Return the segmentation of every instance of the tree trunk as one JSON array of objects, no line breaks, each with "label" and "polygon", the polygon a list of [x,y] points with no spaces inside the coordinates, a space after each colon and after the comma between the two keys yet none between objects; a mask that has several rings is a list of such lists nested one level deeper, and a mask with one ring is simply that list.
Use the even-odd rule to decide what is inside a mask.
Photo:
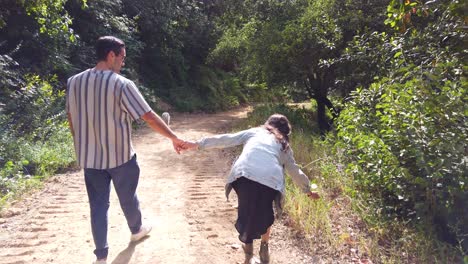
[{"label": "tree trunk", "polygon": [[330,124],[328,119],[326,115],[326,105],[324,102],[323,98],[315,98],[315,99],[317,103],[317,120],[321,134],[324,135],[325,133],[326,132],[330,130]]},{"label": "tree trunk", "polygon": [[[317,74],[309,74],[304,82],[304,85],[309,96],[317,102],[317,121],[321,134],[323,135],[331,129],[334,120],[338,117],[339,111],[334,107],[332,102],[327,98],[328,93],[328,89],[330,81],[327,72],[323,72],[319,77]],[[327,117],[326,112],[326,107],[330,110],[333,118],[331,120]]]}]

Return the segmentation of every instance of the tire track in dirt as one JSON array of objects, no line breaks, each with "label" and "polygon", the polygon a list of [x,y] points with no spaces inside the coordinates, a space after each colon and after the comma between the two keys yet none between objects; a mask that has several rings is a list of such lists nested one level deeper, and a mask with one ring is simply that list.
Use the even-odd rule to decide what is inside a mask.
[{"label": "tire track in dirt", "polygon": [[[240,246],[234,226],[237,202],[235,192],[231,193],[229,203],[224,196],[224,182],[233,158],[231,150],[193,151],[178,155],[173,151],[171,142],[147,128],[141,128],[134,136],[134,143],[141,172],[138,193],[144,221],[153,225],[153,230],[144,241],[134,244],[128,242],[130,234],[114,191],[111,192],[108,239],[110,248],[108,263],[116,264],[141,263],[147,264],[184,263],[209,264],[238,263],[243,260],[242,249],[232,245]],[[46,184],[44,189],[17,203],[3,213],[0,219],[0,264],[45,263],[91,263],[94,257],[92,252],[94,248],[89,221],[89,209],[82,170],[53,176]],[[215,114],[177,114],[172,117],[172,127],[181,138],[194,140],[204,136],[226,131],[227,127],[240,118],[245,117],[246,109]],[[271,245],[274,263],[317,263],[306,252],[308,246],[295,238],[294,233],[281,222],[277,222],[273,231]]]},{"label": "tire track in dirt", "polygon": [[88,217],[74,207],[80,207],[87,208],[86,194],[79,182],[66,180],[67,175],[58,175],[46,184],[44,189],[10,208],[0,219],[0,226],[1,230],[0,241],[0,264],[13,263],[50,263],[54,262],[55,257],[62,247],[73,241],[74,233],[69,230],[68,225],[80,224],[80,222]]}]

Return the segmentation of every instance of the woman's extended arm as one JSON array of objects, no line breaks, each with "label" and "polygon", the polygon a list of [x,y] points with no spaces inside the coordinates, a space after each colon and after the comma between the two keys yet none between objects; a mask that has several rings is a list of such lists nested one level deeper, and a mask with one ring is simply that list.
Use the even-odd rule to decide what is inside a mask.
[{"label": "woman's extended arm", "polygon": [[236,133],[228,134],[222,134],[209,137],[205,137],[197,141],[196,143],[199,149],[223,148],[245,144],[244,143],[255,133],[253,129],[244,130]]},{"label": "woman's extended arm", "polygon": [[311,191],[310,186],[310,181],[308,178],[299,167],[296,163],[293,155],[293,151],[289,148],[286,152],[283,152],[284,166],[288,175],[290,175],[294,183],[305,193],[312,199],[316,199],[320,198],[320,197],[317,192],[315,192]]}]

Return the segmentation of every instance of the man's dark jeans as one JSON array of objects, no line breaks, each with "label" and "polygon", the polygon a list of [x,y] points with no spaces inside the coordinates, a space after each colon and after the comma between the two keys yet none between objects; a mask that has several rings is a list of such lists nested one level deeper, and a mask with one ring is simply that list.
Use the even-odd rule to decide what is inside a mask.
[{"label": "man's dark jeans", "polygon": [[136,189],[138,184],[140,171],[135,154],[131,160],[115,168],[99,170],[100,169],[84,169],[85,181],[89,200],[91,215],[91,224],[94,241],[96,248],[94,253],[99,260],[107,257],[108,253],[107,233],[108,227],[108,214],[110,190],[110,182],[112,181],[122,209],[126,218],[129,227],[132,234],[138,233],[142,224],[141,219],[141,213],[138,199],[136,193]]}]

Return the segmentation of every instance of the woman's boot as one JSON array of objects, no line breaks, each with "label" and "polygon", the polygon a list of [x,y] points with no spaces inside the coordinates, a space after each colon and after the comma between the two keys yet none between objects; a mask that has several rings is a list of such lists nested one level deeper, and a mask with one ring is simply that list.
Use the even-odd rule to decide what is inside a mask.
[{"label": "woman's boot", "polygon": [[270,259],[270,254],[268,244],[268,242],[261,242],[259,253],[261,263],[269,263]]},{"label": "woman's boot", "polygon": [[243,245],[242,246],[242,247],[244,251],[245,255],[245,259],[244,264],[250,264],[250,261],[253,257],[253,243],[247,243]]}]

